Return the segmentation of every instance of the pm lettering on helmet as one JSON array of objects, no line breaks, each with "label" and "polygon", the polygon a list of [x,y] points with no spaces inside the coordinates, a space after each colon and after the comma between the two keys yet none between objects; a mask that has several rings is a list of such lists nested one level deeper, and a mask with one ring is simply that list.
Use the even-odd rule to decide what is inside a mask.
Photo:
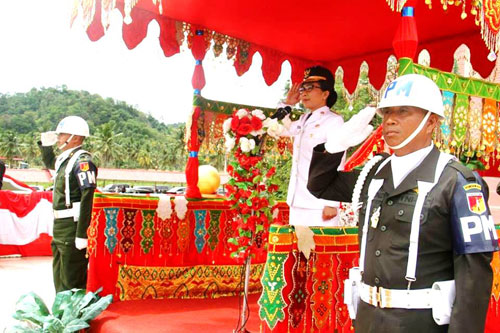
[{"label": "pm lettering on helmet", "polygon": [[413,81],[402,82],[394,81],[387,87],[384,97],[385,98],[387,98],[387,94],[391,91],[395,89],[394,93],[395,95],[399,95],[403,92],[406,97],[408,97],[411,91],[413,83]]},{"label": "pm lettering on helmet", "polygon": [[492,239],[498,239],[492,215],[487,216],[485,215],[477,216],[479,215],[473,215],[471,216],[467,216],[460,218],[460,220],[464,242],[469,243],[473,241],[473,236],[476,235],[478,237],[488,241]]}]

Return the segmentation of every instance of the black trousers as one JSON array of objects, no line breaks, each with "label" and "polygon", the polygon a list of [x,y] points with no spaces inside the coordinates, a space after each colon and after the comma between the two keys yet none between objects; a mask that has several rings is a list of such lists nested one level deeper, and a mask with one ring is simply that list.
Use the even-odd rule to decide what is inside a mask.
[{"label": "black trousers", "polygon": [[79,250],[75,247],[74,240],[59,240],[53,239],[51,245],[53,257],[53,275],[54,285],[57,293],[58,292],[75,288],[82,289],[86,289],[88,260],[86,257],[86,249]]}]

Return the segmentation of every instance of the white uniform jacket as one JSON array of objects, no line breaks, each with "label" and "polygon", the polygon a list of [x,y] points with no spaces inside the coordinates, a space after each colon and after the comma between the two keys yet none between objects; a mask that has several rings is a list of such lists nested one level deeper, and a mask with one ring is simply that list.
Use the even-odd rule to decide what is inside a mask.
[{"label": "white uniform jacket", "polygon": [[[343,117],[334,113],[326,106],[316,109],[312,114],[308,112],[302,115],[298,120],[291,123],[288,129],[281,134],[284,136],[289,136],[293,137],[293,160],[288,190],[287,200],[287,204],[292,207],[311,209],[323,209],[325,206],[338,207],[340,202],[321,199],[316,198],[308,191],[307,186],[310,164],[314,147],[321,143],[326,142],[327,133],[334,131],[340,127],[343,123]],[[339,169],[343,170],[345,155]]]}]

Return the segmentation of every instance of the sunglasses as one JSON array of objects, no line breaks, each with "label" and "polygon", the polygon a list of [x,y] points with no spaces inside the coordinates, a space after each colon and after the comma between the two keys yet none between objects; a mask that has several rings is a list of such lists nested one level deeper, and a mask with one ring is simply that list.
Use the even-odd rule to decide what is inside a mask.
[{"label": "sunglasses", "polygon": [[301,94],[305,92],[311,92],[313,89],[318,88],[322,88],[318,85],[310,84],[303,84],[298,90],[300,94]]}]

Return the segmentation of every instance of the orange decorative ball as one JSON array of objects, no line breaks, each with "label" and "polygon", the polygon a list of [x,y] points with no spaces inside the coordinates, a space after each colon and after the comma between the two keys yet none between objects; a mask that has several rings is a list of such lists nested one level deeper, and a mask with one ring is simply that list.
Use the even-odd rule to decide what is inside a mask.
[{"label": "orange decorative ball", "polygon": [[216,168],[212,166],[208,165],[200,165],[198,171],[198,177],[199,175],[198,184],[198,188],[202,194],[212,194],[216,192],[220,184],[220,176]]}]

